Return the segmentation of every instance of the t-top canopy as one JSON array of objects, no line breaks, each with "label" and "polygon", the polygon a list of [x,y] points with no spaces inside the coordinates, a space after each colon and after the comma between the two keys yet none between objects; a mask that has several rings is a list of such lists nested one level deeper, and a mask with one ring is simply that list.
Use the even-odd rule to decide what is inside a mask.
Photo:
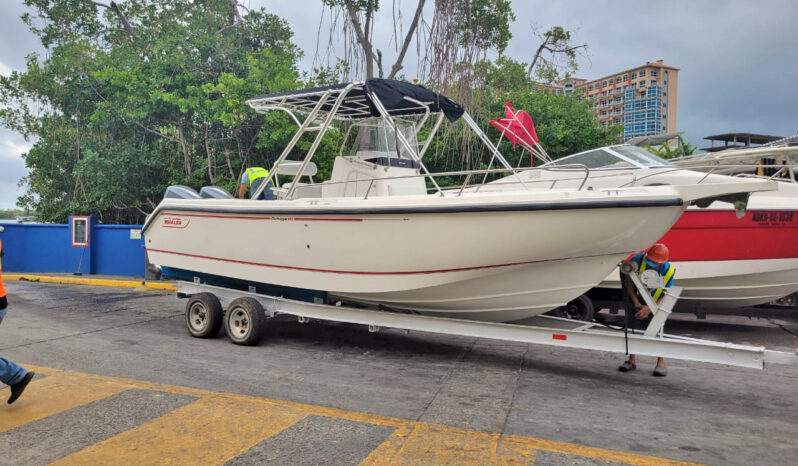
[{"label": "t-top canopy", "polygon": [[462,116],[464,111],[460,105],[448,98],[419,85],[393,80],[375,78],[356,83],[346,83],[330,86],[262,95],[246,101],[256,111],[273,109],[275,107],[287,107],[306,113],[311,111],[325,95],[331,94],[322,107],[320,111],[330,112],[337,98],[346,88],[350,88],[334,117],[341,119],[358,119],[381,116],[374,103],[372,95],[379,100],[390,115],[403,115],[422,114],[428,110],[433,113],[442,112],[452,123]]}]

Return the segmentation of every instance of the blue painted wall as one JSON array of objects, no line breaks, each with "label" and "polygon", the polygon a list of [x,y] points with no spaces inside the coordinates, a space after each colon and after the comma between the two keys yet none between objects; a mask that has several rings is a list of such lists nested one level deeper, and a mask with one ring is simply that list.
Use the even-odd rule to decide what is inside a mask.
[{"label": "blue painted wall", "polygon": [[93,229],[94,239],[92,250],[92,273],[104,275],[119,275],[144,276],[145,270],[145,254],[144,243],[142,239],[130,240],[131,229],[141,229],[141,225],[108,225],[96,224]]},{"label": "blue painted wall", "polygon": [[3,230],[0,235],[5,253],[2,263],[3,272],[29,273],[33,272],[99,274],[143,277],[145,270],[145,253],[142,239],[130,240],[130,230],[141,229],[141,225],[105,225],[96,223],[95,219],[91,217],[89,227],[89,247],[73,247],[71,241],[71,224],[32,224],[0,223]]}]

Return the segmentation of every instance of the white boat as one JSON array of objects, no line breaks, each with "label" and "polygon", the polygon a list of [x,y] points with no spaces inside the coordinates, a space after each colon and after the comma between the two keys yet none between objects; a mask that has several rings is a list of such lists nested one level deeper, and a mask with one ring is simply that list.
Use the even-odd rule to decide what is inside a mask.
[{"label": "white boat", "polygon": [[[620,260],[654,242],[666,232],[692,201],[737,193],[773,189],[773,183],[745,180],[723,184],[680,186],[645,186],[607,189],[531,189],[525,181],[499,191],[464,190],[469,181],[497,169],[429,175],[421,159],[444,120],[462,120],[487,145],[494,158],[509,167],[503,156],[459,105],[420,86],[377,78],[370,81],[257,97],[247,103],[258,111],[284,110],[300,128],[271,169],[269,179],[275,186],[276,200],[261,201],[202,197],[173,189],[148,218],[143,228],[149,262],[176,276],[241,280],[242,284],[280,287],[287,294],[305,289],[324,302],[356,302],[390,309],[491,321],[513,321],[540,314],[567,302],[599,283]],[[334,128],[345,138],[328,182],[299,183],[301,176],[316,174],[312,158],[325,132]],[[315,130],[316,137],[302,161],[286,160],[301,136]],[[436,180],[462,178],[462,187],[442,189]],[[428,122],[429,137],[421,144],[415,139]],[[286,173],[295,176],[290,183],[279,183]]]},{"label": "white boat", "polygon": [[772,178],[779,181],[794,183],[798,182],[798,135],[784,140],[781,144],[777,141],[772,145],[741,149],[732,149],[672,159],[671,162],[680,167],[703,171],[708,171],[739,176],[748,175]]},{"label": "white boat", "polygon": [[[676,266],[678,284],[684,288],[677,310],[705,310],[715,308],[744,307],[767,303],[798,290],[798,184],[778,183],[778,190],[751,194],[745,213],[735,209],[733,198],[715,202],[705,208],[690,207],[667,233],[657,241],[666,244],[670,250],[671,262]],[[565,189],[584,182],[582,170],[590,170],[586,188],[608,188],[614,186],[635,186],[725,183],[731,178],[717,173],[763,172],[763,167],[737,165],[745,155],[734,150],[732,165],[717,164],[721,158],[714,154],[708,159],[694,160],[686,165],[692,169],[682,169],[636,146],[616,145],[567,156],[546,165],[550,170],[525,173],[520,176]],[[620,289],[618,272],[612,271],[600,285],[604,288]],[[790,174],[792,166],[778,163],[770,175]],[[758,149],[757,158],[761,159],[765,153],[775,158],[773,150]],[[496,183],[518,183],[510,178]],[[774,153],[786,155],[788,150]],[[707,173],[692,170],[703,168]],[[791,148],[794,154],[798,148]]]}]

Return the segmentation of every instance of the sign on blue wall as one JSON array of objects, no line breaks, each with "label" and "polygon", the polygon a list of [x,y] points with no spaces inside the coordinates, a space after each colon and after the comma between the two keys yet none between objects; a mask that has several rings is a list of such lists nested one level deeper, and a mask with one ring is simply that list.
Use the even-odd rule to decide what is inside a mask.
[{"label": "sign on blue wall", "polygon": [[36,224],[0,223],[0,239],[4,245],[3,271],[22,273],[39,272],[117,275],[143,277],[145,270],[145,253],[140,225],[106,225],[97,223],[95,217],[70,217],[69,224]]}]

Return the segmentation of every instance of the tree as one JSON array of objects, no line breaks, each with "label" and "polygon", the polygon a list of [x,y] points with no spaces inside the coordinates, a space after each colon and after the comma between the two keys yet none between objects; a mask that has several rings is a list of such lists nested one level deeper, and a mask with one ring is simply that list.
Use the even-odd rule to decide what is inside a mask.
[{"label": "tree", "polygon": [[[557,95],[542,91],[530,92],[530,80],[525,72],[527,64],[502,57],[494,61],[484,60],[479,65],[485,76],[484,88],[480,92],[480,107],[476,110],[485,117],[478,120],[486,133],[494,143],[499,140],[500,132],[487,124],[487,120],[505,116],[504,104],[509,101],[515,109],[527,111],[533,117],[540,142],[551,157],[557,158],[593,148],[617,143],[621,130],[620,126],[602,127],[592,112],[589,103],[576,94]],[[462,139],[465,132],[462,125],[451,125],[449,134],[445,134],[431,146],[425,162],[432,170],[449,171],[464,168],[484,168],[484,161],[490,158],[482,143],[476,142],[465,151],[456,142]],[[505,138],[498,147],[512,165],[529,166],[529,152],[516,148]]]},{"label": "tree", "polygon": [[675,148],[672,148],[667,141],[655,147],[649,145],[645,145],[645,148],[650,152],[664,159],[668,159],[686,156],[693,155],[697,149],[697,146],[685,142],[681,135],[677,135],[678,142]]},{"label": "tree", "polygon": [[495,52],[500,56],[507,46],[511,37],[510,25],[515,19],[509,0],[437,0],[435,12],[426,41],[427,45],[420,69],[420,73],[424,80],[457,96],[462,93],[464,98],[474,88],[481,88],[484,76],[477,65],[487,60],[489,52]]},{"label": "tree", "polygon": [[231,190],[247,165],[267,165],[278,155],[293,131],[284,115],[259,115],[245,105],[247,99],[264,93],[295,89],[302,85],[296,63],[301,53],[291,42],[291,31],[283,20],[262,10],[248,11],[232,0],[141,0],[119,4],[76,0],[24,0],[30,11],[22,17],[48,50],[47,57],[29,56],[26,71],[0,78],[0,123],[36,141],[24,158],[30,170],[28,192],[19,199],[19,206],[35,209],[41,221],[64,221],[67,215],[86,213],[97,215],[106,222],[140,222],[157,204],[169,184],[185,184],[197,188],[206,184],[217,184]]},{"label": "tree", "polygon": [[[373,36],[375,20],[374,15],[379,11],[379,0],[323,0],[324,4],[331,10],[340,13],[346,18],[344,31],[345,37],[356,43],[359,49],[359,53],[352,56],[356,65],[362,62],[365,66],[365,79],[375,77],[374,68],[376,64],[379,78],[384,77],[383,62],[383,52],[373,44]],[[395,29],[401,25],[401,19],[397,20],[394,13],[394,34],[397,53],[397,57],[389,72],[387,78],[392,80],[403,67],[404,58],[418,27],[426,0],[417,0],[415,12],[400,46]],[[334,22],[330,28],[335,29],[338,23]]]},{"label": "tree", "polygon": [[[331,18],[327,52],[329,56],[337,32],[343,30],[344,46],[344,60],[356,79],[379,77],[395,78],[404,67],[404,61],[410,47],[414,42],[419,53],[419,76],[422,81],[438,86],[445,86],[463,76],[473,79],[471,68],[486,57],[489,51],[496,51],[500,54],[506,47],[511,37],[510,24],[515,18],[508,0],[436,0],[431,25],[425,22],[423,16],[426,0],[415,0],[411,20],[406,26],[400,2],[393,2],[389,23],[393,23],[393,34],[387,47],[393,46],[397,56],[386,77],[383,64],[384,52],[374,41],[374,26],[380,13],[388,14],[381,10],[379,0],[321,0],[331,13]],[[323,38],[320,29],[317,37]]]},{"label": "tree", "polygon": [[577,70],[576,56],[578,51],[585,52],[587,44],[572,45],[571,33],[560,26],[555,26],[541,34],[535,29],[534,33],[541,41],[527,68],[527,75],[547,84],[554,83],[569,76]]}]

